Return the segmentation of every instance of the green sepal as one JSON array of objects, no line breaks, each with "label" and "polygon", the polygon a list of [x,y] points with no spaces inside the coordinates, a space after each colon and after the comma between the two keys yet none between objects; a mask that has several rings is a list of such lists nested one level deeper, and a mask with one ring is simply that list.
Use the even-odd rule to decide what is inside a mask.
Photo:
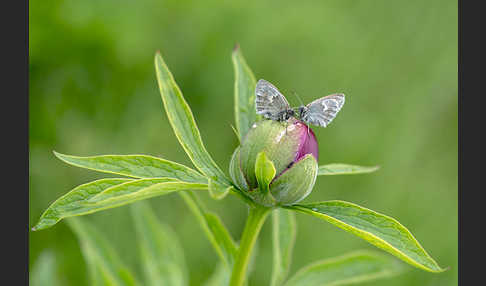
[{"label": "green sepal", "polygon": [[255,174],[258,184],[259,191],[265,196],[269,191],[269,186],[276,174],[276,170],[274,164],[268,158],[263,151],[258,154],[255,163]]},{"label": "green sepal", "polygon": [[274,180],[271,185],[270,191],[272,195],[279,204],[280,205],[291,205],[302,200],[310,194],[316,181],[318,167],[316,160],[312,154],[307,154],[290,168]]}]

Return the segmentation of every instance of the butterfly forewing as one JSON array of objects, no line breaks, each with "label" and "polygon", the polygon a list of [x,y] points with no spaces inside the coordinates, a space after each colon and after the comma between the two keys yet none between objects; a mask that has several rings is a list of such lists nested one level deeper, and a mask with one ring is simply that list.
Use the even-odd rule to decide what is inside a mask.
[{"label": "butterfly forewing", "polygon": [[313,101],[307,105],[304,111],[301,115],[301,119],[305,122],[314,125],[325,127],[334,119],[342,107],[344,103],[345,99],[344,94],[332,94]]},{"label": "butterfly forewing", "polygon": [[282,113],[291,110],[289,104],[283,95],[279,92],[277,88],[267,81],[260,79],[257,83],[255,91],[255,98],[256,110],[257,114],[263,115],[266,118],[274,120],[279,120]]}]

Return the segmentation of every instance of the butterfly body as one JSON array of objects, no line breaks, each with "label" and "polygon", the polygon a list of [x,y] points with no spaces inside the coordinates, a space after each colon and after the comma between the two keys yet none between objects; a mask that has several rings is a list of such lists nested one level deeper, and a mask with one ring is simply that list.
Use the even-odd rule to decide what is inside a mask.
[{"label": "butterfly body", "polygon": [[255,101],[257,114],[263,115],[265,118],[277,121],[285,121],[293,117],[295,117],[307,123],[323,127],[326,127],[334,119],[344,103],[344,94],[334,94],[323,97],[313,101],[307,105],[298,107],[296,109],[297,111],[291,108],[284,96],[279,92],[277,88],[267,81],[260,79],[256,85],[255,94]]}]

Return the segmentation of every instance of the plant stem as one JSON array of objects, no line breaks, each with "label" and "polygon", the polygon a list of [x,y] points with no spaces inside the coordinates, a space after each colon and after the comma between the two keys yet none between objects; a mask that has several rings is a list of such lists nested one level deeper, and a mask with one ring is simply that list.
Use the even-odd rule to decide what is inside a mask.
[{"label": "plant stem", "polygon": [[230,280],[230,286],[240,286],[244,283],[251,253],[264,222],[268,214],[271,209],[265,207],[252,205],[250,208],[249,214],[246,223],[242,236],[235,263],[234,264]]}]

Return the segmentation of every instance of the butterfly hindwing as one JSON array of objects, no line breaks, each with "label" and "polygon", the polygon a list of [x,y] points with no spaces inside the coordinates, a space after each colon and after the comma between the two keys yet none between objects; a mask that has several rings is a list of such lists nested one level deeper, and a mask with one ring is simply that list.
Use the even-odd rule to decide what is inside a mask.
[{"label": "butterfly hindwing", "polygon": [[257,83],[255,91],[255,98],[256,110],[257,114],[263,115],[265,118],[275,120],[282,120],[282,114],[286,114],[290,110],[291,110],[288,102],[284,96],[279,92],[277,88],[267,81],[260,79]]},{"label": "butterfly hindwing", "polygon": [[313,101],[306,106],[301,114],[301,119],[305,122],[314,125],[325,127],[334,119],[342,107],[345,101],[344,94],[332,94]]}]

